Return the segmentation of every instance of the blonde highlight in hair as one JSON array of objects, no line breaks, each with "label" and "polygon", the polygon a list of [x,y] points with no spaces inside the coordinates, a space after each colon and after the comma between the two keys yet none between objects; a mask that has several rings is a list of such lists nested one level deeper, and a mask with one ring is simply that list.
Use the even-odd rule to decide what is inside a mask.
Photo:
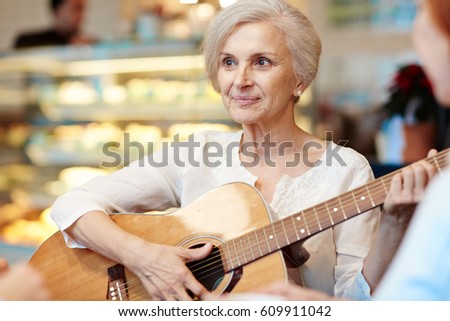
[{"label": "blonde highlight in hair", "polygon": [[303,91],[307,88],[316,76],[319,65],[319,61],[321,52],[321,41],[314,27],[308,18],[298,10],[282,0],[239,0],[238,2],[220,11],[216,16],[210,25],[206,33],[202,46],[205,62],[206,73],[211,84],[216,91],[220,92],[217,77],[220,62],[218,57],[228,38],[238,26],[247,23],[253,23],[265,21],[269,21],[275,25],[284,36],[287,46],[291,52],[293,63],[293,71],[298,80],[302,83]]}]

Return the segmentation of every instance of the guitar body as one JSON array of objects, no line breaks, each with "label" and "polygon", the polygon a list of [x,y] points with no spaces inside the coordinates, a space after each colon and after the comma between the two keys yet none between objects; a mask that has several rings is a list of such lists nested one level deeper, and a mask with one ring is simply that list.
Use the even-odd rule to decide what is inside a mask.
[{"label": "guitar body", "polygon": [[[191,248],[211,241],[216,247],[235,237],[271,223],[267,207],[260,195],[252,186],[242,183],[231,183],[211,191],[184,208],[168,214],[111,214],[112,219],[125,230],[151,242],[156,243]],[[32,256],[29,263],[42,274],[54,300],[151,300],[138,278],[122,266],[88,249],[73,249],[67,247],[61,233],[57,232],[42,244]],[[234,293],[245,292],[276,280],[288,280],[288,274],[282,252],[277,251],[221,275],[217,274],[211,275],[205,283],[198,278],[207,288],[217,294],[230,291]],[[218,257],[218,251],[214,257]]]}]

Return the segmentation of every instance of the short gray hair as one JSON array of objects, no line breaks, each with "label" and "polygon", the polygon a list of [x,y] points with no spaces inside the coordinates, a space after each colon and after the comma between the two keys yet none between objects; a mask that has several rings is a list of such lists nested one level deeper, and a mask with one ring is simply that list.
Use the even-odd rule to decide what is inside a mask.
[{"label": "short gray hair", "polygon": [[293,65],[293,71],[298,80],[302,82],[303,88],[306,89],[316,76],[319,65],[319,61],[321,52],[321,41],[314,27],[308,18],[297,9],[293,7],[283,0],[238,0],[236,3],[220,11],[212,21],[206,33],[202,46],[205,59],[205,66],[208,79],[215,90],[220,92],[217,77],[219,66],[219,54],[225,43],[228,38],[237,26],[246,23],[269,21],[273,23],[283,34],[287,45],[292,55]]}]

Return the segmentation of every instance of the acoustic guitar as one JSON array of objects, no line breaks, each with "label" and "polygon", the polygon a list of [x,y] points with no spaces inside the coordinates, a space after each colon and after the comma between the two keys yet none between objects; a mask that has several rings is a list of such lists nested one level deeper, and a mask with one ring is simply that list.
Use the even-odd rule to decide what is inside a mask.
[{"label": "acoustic guitar", "polygon": [[[300,241],[376,207],[382,205],[390,187],[392,177],[399,169],[367,184],[275,222],[270,221],[268,208],[259,193],[254,187],[244,183],[231,183],[212,190],[187,206],[171,213],[153,214],[111,214],[111,218],[123,229],[151,242],[189,248],[198,247],[208,242],[213,244],[213,250],[209,256],[203,259],[187,265],[196,278],[208,289],[217,295],[226,292],[240,293],[252,290],[264,283],[288,279],[287,268],[281,249]],[[88,249],[75,249],[67,247],[60,232],[56,232],[39,247],[28,262],[42,274],[54,300],[152,300],[138,278],[123,266]],[[447,149],[425,160],[435,166],[439,175],[449,161]]]}]

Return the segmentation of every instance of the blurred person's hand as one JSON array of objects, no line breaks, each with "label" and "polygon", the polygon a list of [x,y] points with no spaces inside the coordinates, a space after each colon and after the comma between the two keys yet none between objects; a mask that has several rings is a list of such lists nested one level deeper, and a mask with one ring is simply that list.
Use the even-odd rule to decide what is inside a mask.
[{"label": "blurred person's hand", "polygon": [[275,282],[245,293],[229,294],[224,294],[217,296],[209,295],[204,299],[212,301],[214,300],[239,301],[312,301],[319,301],[342,300],[339,298],[330,296],[324,292],[316,290],[304,288],[294,283],[282,281],[275,281]]},{"label": "blurred person's hand", "polygon": [[50,295],[41,276],[32,268],[24,263],[15,264],[10,267],[5,259],[0,258],[0,300],[15,301],[50,300]]}]

